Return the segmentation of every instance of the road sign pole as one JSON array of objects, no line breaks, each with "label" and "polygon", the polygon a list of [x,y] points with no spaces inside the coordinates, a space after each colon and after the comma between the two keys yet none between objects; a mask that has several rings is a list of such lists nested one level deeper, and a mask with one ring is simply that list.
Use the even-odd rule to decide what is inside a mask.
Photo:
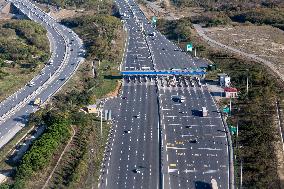
[{"label": "road sign pole", "polygon": [[230,96],[230,113],[231,115],[232,107],[232,101]]},{"label": "road sign pole", "polygon": [[111,110],[109,110],[109,114],[108,119],[109,120],[113,119],[111,117]]}]

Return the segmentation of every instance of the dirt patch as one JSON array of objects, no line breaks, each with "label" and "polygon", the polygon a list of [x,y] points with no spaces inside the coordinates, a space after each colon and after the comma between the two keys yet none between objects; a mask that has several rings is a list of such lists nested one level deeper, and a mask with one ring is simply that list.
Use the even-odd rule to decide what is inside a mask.
[{"label": "dirt patch", "polygon": [[161,18],[169,20],[176,20],[185,17],[191,17],[201,15],[204,11],[204,9],[199,7],[186,7],[178,8],[172,5],[171,4],[168,0],[163,2],[165,3],[163,4],[158,1],[153,2],[145,1],[144,0],[144,4],[139,4],[140,9],[144,12],[145,16],[149,19],[151,19],[152,16],[158,16],[158,18]]},{"label": "dirt patch", "polygon": [[60,21],[60,20],[68,18],[77,17],[84,15],[87,15],[94,14],[95,11],[93,10],[87,11],[83,9],[78,9],[74,8],[66,9],[58,8],[55,6],[53,6],[45,4],[36,3],[36,5],[55,19]]},{"label": "dirt patch", "polygon": [[50,15],[54,18],[58,20],[64,19],[68,18],[73,17],[76,15],[76,11],[74,10],[73,10],[62,9],[58,11],[52,10],[50,13]]},{"label": "dirt patch", "polygon": [[225,45],[233,47],[247,53],[256,55],[259,57],[272,62],[275,64],[275,67],[284,73],[284,31],[270,26],[229,26],[227,27],[220,27],[208,28],[204,31],[206,31],[206,35],[215,40]]}]

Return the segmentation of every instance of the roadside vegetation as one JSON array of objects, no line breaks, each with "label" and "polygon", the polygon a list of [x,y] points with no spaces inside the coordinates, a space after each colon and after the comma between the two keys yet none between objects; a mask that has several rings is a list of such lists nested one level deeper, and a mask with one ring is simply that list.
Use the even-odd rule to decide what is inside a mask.
[{"label": "roadside vegetation", "polygon": [[264,24],[273,26],[278,28],[284,30],[284,2],[281,0],[247,0],[241,1],[219,0],[212,1],[210,0],[171,0],[171,5],[179,9],[183,9],[186,7],[190,8],[199,7],[203,8],[205,10],[201,14],[197,15],[191,17],[193,23],[202,23],[209,27],[214,26],[231,24],[232,21],[241,23],[250,22],[256,24]]},{"label": "roadside vegetation", "polygon": [[67,8],[82,9],[91,10],[96,9],[96,11],[99,5],[100,10],[105,13],[112,10],[113,2],[112,2],[108,0],[100,0],[102,1],[96,0],[48,0],[50,1],[42,0],[36,0],[36,2],[41,3],[48,3],[51,5],[58,6],[56,7]]},{"label": "roadside vegetation", "polygon": [[191,30],[190,30],[192,25],[189,18],[183,18],[179,20],[170,20],[170,21],[163,19],[159,19],[157,23],[157,27],[168,39],[173,40],[177,42],[183,42],[190,41],[191,35]]},{"label": "roadside vegetation", "polygon": [[43,27],[38,24],[28,20],[9,20],[7,21],[1,21],[0,24],[0,101],[11,94],[22,86],[26,83],[43,67],[43,63],[47,61],[50,55],[48,37],[47,39],[46,31]]},{"label": "roadside vegetation", "polygon": [[[124,45],[124,34],[120,20],[110,14],[114,11],[106,11],[87,16],[83,16],[62,20],[62,24],[66,25],[75,31],[83,41],[87,51],[86,56],[86,61],[80,65],[79,69],[63,88],[63,89],[54,96],[48,104],[44,106],[38,111],[30,116],[30,124],[35,125],[47,124],[47,128],[42,136],[35,140],[20,162],[16,165],[17,168],[12,178],[5,185],[1,185],[0,188],[41,188],[55,165],[62,151],[70,137],[71,125],[75,131],[75,135],[61,161],[47,187],[58,188],[80,188],[97,186],[100,168],[104,153],[104,148],[107,140],[107,136],[111,127],[109,123],[103,121],[103,135],[100,134],[100,119],[97,118],[97,114],[86,114],[82,109],[88,105],[93,104],[98,100],[107,96],[116,89],[119,84],[118,69],[121,62]],[[112,10],[112,5],[109,1],[111,5],[109,9]],[[43,156],[45,161],[41,161]],[[95,67],[95,76],[93,73]],[[49,137],[55,135],[55,138]]]},{"label": "roadside vegetation", "polygon": [[[231,78],[232,85],[240,90],[238,99],[233,100],[232,106],[233,110],[231,115],[228,119],[228,124],[234,126],[239,125],[239,137],[233,136],[234,153],[236,154],[235,167],[237,184],[239,184],[240,168],[240,162],[243,161],[243,187],[248,188],[280,188],[279,178],[277,174],[277,164],[275,144],[279,139],[277,130],[275,124],[275,106],[276,100],[283,100],[283,85],[275,75],[269,71],[262,65],[249,61],[245,60],[240,57],[217,50],[210,47],[194,34],[193,29],[190,38],[194,45],[198,50],[198,56],[207,58],[214,62],[217,66],[217,70],[210,74],[210,79],[217,79],[217,73],[227,73]],[[170,31],[164,30],[169,23],[163,21],[158,24],[159,30],[161,27],[161,32],[167,35]],[[246,82],[247,74],[249,79],[249,93],[246,95]],[[230,103],[225,100],[220,103],[221,107]],[[181,48],[185,48],[184,44],[180,44]],[[159,25],[165,22],[164,26]],[[172,31],[176,28],[170,28]]]},{"label": "roadside vegetation", "polygon": [[272,8],[274,9],[266,8],[259,8],[261,9],[256,9],[245,11],[238,12],[231,15],[231,18],[233,21],[245,23],[243,22],[250,22],[256,24],[265,24],[273,26],[278,28],[284,30],[284,8]]}]

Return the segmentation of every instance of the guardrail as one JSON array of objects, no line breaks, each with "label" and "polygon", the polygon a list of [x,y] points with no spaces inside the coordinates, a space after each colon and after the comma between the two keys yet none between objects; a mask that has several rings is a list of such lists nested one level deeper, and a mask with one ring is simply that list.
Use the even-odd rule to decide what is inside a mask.
[{"label": "guardrail", "polygon": [[[62,70],[65,66],[68,61],[69,57],[69,53],[65,53],[63,58],[62,62],[59,67],[47,81],[41,86],[31,94],[26,97],[26,98],[11,109],[0,117],[0,124],[1,124],[7,120],[9,118],[16,113],[17,110],[23,107],[28,104],[31,100],[32,99],[41,92],[48,87],[49,84],[53,82],[57,75],[58,77]],[[61,30],[57,30],[57,28],[54,28],[54,29],[58,35],[59,35],[64,39],[66,51],[70,48],[67,46],[68,42],[66,39],[65,35],[61,33]],[[17,95],[18,91],[12,95],[5,100],[6,101],[10,100],[13,96]],[[19,90],[19,91],[24,90],[25,87],[24,87]],[[28,15],[28,16],[32,21],[31,15]],[[19,8],[16,4],[15,6],[19,9]],[[31,81],[35,79],[34,77]],[[3,102],[0,104],[1,105]]]}]

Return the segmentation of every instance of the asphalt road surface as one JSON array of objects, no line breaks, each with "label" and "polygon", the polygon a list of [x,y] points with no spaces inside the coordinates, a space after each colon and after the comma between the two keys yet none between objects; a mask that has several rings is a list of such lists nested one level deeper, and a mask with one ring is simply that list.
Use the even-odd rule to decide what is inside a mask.
[{"label": "asphalt road surface", "polygon": [[115,121],[110,139],[107,147],[107,151],[100,181],[100,188],[135,188],[159,188],[159,152],[158,119],[157,88],[155,84],[148,82],[149,83],[136,84],[131,81],[124,85],[121,95],[118,100],[120,101],[119,111],[120,113],[115,117]]},{"label": "asphalt road surface", "polygon": [[[102,165],[101,175],[99,181],[99,188],[177,188],[203,189],[210,188],[210,182],[213,178],[217,180],[219,188],[229,188],[229,159],[226,133],[220,116],[208,90],[194,77],[160,77],[132,76],[124,79],[121,96],[116,99],[119,104],[119,109],[113,118],[114,124],[106,150],[106,155]],[[189,56],[174,44],[168,40],[153,27],[133,0],[126,1],[116,0],[117,4],[127,31],[128,37],[122,70],[164,70],[198,68],[208,66],[206,60]],[[185,101],[180,104],[171,99],[173,95],[185,96]],[[202,107],[207,107],[209,113],[207,117],[203,117],[199,114]]]},{"label": "asphalt road surface", "polygon": [[51,64],[47,64],[43,69],[40,74],[33,78],[31,86],[25,86],[9,97],[0,103],[0,148],[10,140],[26,123],[30,114],[31,113],[36,111],[38,107],[33,105],[33,101],[37,98],[39,98],[44,102],[51,96],[61,88],[64,83],[68,80],[77,68],[80,62],[83,60],[84,52],[81,41],[76,34],[69,29],[56,22],[54,19],[45,13],[28,1],[10,0],[14,5],[20,9],[22,13],[27,15],[32,20],[41,24],[48,31],[48,35],[51,45],[52,55],[50,60]]},{"label": "asphalt road surface", "polygon": [[[99,188],[201,188],[210,188],[210,182],[212,178],[216,179],[220,188],[229,188],[229,160],[226,133],[220,116],[209,92],[196,80],[192,77],[176,77],[160,78],[141,76],[132,76],[124,79],[121,96],[117,99],[120,105],[119,112],[114,117],[114,124],[104,160],[99,184]],[[128,34],[128,38],[126,46],[125,59],[122,66],[122,70],[165,70],[198,68],[207,66],[206,60],[190,57],[156,30],[146,18],[134,1],[116,0],[117,4],[125,24]],[[184,96],[186,100],[179,104],[172,99],[173,95]],[[209,114],[205,118],[200,115],[201,107],[207,107]]]},{"label": "asphalt road surface", "polygon": [[[159,87],[161,126],[163,129],[163,160],[164,188],[209,188],[211,179],[217,180],[219,188],[228,188],[228,178],[229,169],[227,139],[220,115],[217,110],[212,98],[206,87],[199,87],[195,84],[194,88],[190,86],[186,87]],[[175,102],[173,97],[177,95],[185,97],[185,102]],[[208,112],[208,116],[202,118],[202,107],[207,107]]]}]

